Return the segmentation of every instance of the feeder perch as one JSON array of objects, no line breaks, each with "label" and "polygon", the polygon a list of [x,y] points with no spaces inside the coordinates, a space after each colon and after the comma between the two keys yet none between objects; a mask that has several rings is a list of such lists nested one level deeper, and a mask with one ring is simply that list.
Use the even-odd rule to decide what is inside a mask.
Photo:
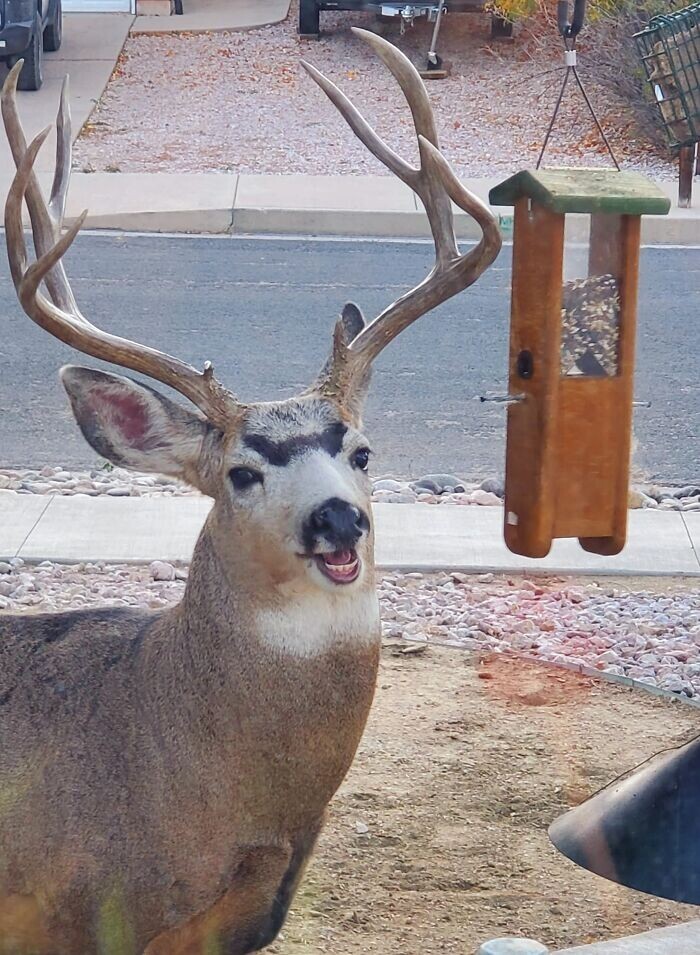
[{"label": "feeder perch", "polygon": [[[496,206],[514,205],[513,258],[505,496],[505,542],[511,551],[528,557],[545,557],[554,538],[577,537],[585,550],[606,555],[616,554],[625,546],[633,390],[634,347],[641,215],[668,213],[671,201],[653,184],[637,173],[568,168],[521,172],[490,190],[490,202]],[[590,227],[587,248],[568,248],[565,263],[565,223],[568,214],[586,214]]]}]

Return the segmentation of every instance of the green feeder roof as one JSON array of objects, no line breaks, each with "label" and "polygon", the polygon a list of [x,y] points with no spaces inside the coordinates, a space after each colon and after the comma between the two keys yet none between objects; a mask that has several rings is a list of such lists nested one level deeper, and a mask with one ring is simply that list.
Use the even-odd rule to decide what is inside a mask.
[{"label": "green feeder roof", "polygon": [[523,170],[492,189],[488,195],[492,205],[510,206],[523,197],[528,197],[550,210],[560,213],[603,213],[637,215],[668,214],[671,201],[659,187],[638,173],[608,169],[566,168],[551,168],[542,170]]}]

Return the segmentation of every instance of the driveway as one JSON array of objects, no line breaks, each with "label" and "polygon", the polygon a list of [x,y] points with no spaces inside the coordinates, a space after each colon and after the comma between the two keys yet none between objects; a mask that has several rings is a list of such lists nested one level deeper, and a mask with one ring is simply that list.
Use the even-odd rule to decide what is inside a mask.
[{"label": "driveway", "polygon": [[[76,13],[65,15],[63,42],[59,52],[45,55],[44,66],[44,84],[39,92],[18,92],[19,107],[28,137],[33,137],[45,127],[54,123],[61,85],[66,72],[70,75],[70,98],[74,138],[78,134],[108,82],[134,19],[131,14]],[[3,132],[0,136],[0,200],[3,205],[14,171],[10,150]],[[37,168],[40,172],[52,173],[56,138],[52,135],[38,157]]]}]

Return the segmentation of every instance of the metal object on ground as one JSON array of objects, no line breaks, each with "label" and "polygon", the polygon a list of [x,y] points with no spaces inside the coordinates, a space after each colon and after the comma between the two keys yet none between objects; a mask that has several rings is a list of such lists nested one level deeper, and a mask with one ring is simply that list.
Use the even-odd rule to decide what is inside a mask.
[{"label": "metal object on ground", "polygon": [[700,1],[682,10],[654,17],[645,30],[635,35],[638,50],[671,146],[679,148],[679,206],[688,208],[691,204],[694,168],[697,144],[700,140]]},{"label": "metal object on ground", "polygon": [[[371,11],[386,18],[395,17],[399,18],[402,32],[417,19],[425,17],[431,22],[435,22],[439,10],[443,8],[444,12],[457,13],[476,12],[490,9],[489,0],[409,0],[299,0],[299,35],[304,38],[318,38],[320,31],[320,13],[326,11],[346,10]],[[492,37],[510,39],[512,35],[512,22],[501,16],[495,9],[491,9]],[[434,51],[436,36],[432,45]]]},{"label": "metal object on ground", "polygon": [[550,840],[558,850],[578,865],[619,884],[670,900],[700,905],[700,737],[679,748],[661,753],[556,820],[549,829]]},{"label": "metal object on ground", "polygon": [[437,52],[437,44],[443,17],[447,10],[444,0],[439,0],[438,7],[435,16],[435,20],[434,27],[431,39],[430,49],[427,55],[427,62],[425,70],[419,71],[422,77],[431,79],[446,78],[448,74],[447,70],[443,68],[443,64],[442,59]]},{"label": "metal object on ground", "polygon": [[[621,552],[626,538],[640,229],[642,215],[667,213],[671,202],[659,188],[636,173],[571,168],[521,172],[491,190],[489,198],[492,206],[514,205],[513,266],[508,394],[491,398],[507,405],[507,428],[504,538],[511,552],[534,558],[546,557],[554,538],[576,537],[586,551],[607,555]],[[565,262],[565,219],[569,213],[588,215],[590,224],[588,249]]]}]

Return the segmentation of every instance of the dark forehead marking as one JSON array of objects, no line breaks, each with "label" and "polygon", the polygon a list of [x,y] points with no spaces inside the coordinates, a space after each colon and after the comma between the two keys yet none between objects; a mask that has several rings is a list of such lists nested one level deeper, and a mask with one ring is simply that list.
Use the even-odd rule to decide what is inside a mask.
[{"label": "dark forehead marking", "polygon": [[260,454],[272,465],[281,466],[287,465],[293,457],[311,449],[318,449],[323,450],[333,457],[340,453],[344,437],[347,432],[347,427],[339,421],[327,427],[321,432],[315,434],[302,436],[295,436],[280,442],[273,441],[263,435],[253,433],[244,435],[243,441],[246,446]]}]

